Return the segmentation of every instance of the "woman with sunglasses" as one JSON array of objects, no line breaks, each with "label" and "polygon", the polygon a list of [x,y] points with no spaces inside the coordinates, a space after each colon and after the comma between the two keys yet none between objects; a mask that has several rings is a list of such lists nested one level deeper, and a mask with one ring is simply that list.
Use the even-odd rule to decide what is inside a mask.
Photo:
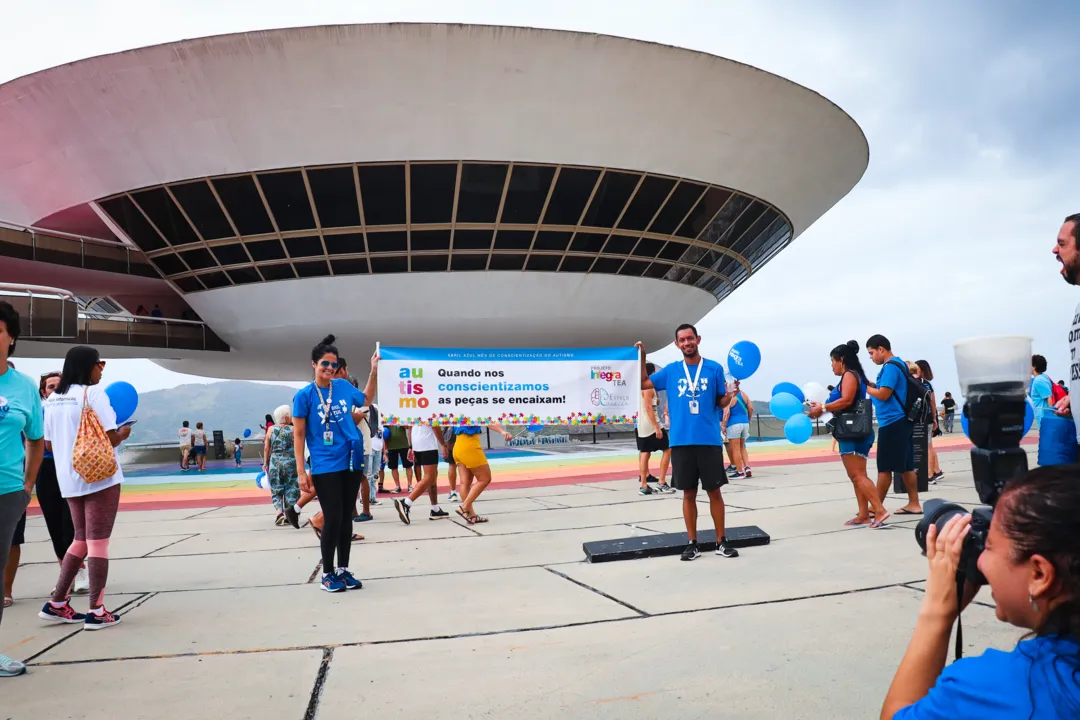
[{"label": "woman with sunglasses", "polygon": [[[68,503],[74,527],[74,539],[62,561],[59,576],[50,601],[46,602],[39,614],[42,619],[53,623],[83,624],[86,630],[97,630],[114,626],[120,622],[120,618],[107,611],[104,605],[104,594],[109,568],[109,542],[118,510],[123,474],[118,463],[114,475],[97,482],[88,484],[74,469],[75,445],[84,406],[93,411],[114,448],[129,437],[131,426],[119,427],[109,397],[99,383],[106,364],[93,347],[75,346],[67,352],[59,385],[45,403],[45,436],[47,449],[53,452],[57,478],[61,493]],[[77,614],[69,603],[69,590],[85,559],[89,573],[90,598],[88,615]]]},{"label": "woman with sunglasses", "polygon": [[[349,572],[354,507],[363,477],[363,445],[352,417],[352,409],[363,407],[376,390],[378,354],[371,356],[371,373],[362,393],[348,381],[337,377],[340,366],[338,349],[334,346],[335,337],[329,334],[311,351],[311,362],[314,373],[314,381],[296,393],[293,400],[293,422],[294,452],[300,487],[303,492],[316,492],[324,516],[320,540],[323,572],[321,587],[329,593],[362,588],[362,583]],[[305,464],[305,447],[310,450],[310,475]]]}]

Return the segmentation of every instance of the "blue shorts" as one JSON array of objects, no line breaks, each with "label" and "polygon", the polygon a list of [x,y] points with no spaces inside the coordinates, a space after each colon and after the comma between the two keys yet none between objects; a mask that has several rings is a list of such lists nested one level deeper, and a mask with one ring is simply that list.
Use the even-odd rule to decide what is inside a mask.
[{"label": "blue shorts", "polygon": [[875,436],[872,432],[867,438],[860,440],[838,440],[839,453],[841,456],[854,454],[864,458],[868,458],[870,451],[874,444],[875,440]]}]

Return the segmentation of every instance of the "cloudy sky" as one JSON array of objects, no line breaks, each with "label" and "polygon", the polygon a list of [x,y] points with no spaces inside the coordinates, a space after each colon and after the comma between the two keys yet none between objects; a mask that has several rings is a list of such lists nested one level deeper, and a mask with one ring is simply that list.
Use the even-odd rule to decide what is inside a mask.
[{"label": "cloudy sky", "polygon": [[[1068,329],[1080,292],[1062,282],[1050,250],[1064,215],[1080,211],[1080,134],[1075,113],[1080,104],[1079,2],[1050,0],[1028,5],[1001,0],[863,2],[838,0],[704,0],[697,2],[591,2],[587,0],[321,2],[188,0],[184,2],[69,0],[8,6],[3,13],[11,31],[0,46],[0,81],[85,57],[198,36],[299,25],[401,21],[425,21],[522,25],[604,33],[670,44],[729,57],[787,77],[827,96],[855,118],[869,137],[871,165],[857,188],[699,324],[705,356],[721,357],[736,340],[751,339],[762,348],[763,368],[746,386],[756,398],[766,396],[775,381],[828,381],[828,349],[839,343],[883,332],[904,359],[926,358],[935,369],[937,391],[957,390],[951,345],[956,339],[987,334],[1022,334],[1034,337],[1035,351],[1048,356],[1052,378],[1067,377]],[[141,391],[195,380],[141,361],[111,362],[108,374],[132,378]],[[57,362],[20,359],[20,368],[30,372],[53,368]],[[676,358],[671,346],[654,355],[662,361]]]}]

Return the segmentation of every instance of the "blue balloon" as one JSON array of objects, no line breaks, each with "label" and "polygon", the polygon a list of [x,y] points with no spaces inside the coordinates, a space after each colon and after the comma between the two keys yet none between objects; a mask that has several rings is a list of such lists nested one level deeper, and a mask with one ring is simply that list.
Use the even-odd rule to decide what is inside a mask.
[{"label": "blue balloon", "polygon": [[787,382],[782,382],[773,387],[772,394],[774,396],[781,393],[788,393],[794,396],[801,402],[805,402],[806,398],[801,388],[793,383]]},{"label": "blue balloon", "polygon": [[811,437],[813,430],[812,422],[808,416],[801,414],[790,416],[785,425],[785,436],[788,441],[795,444],[801,444],[806,442]]},{"label": "blue balloon", "polygon": [[243,432],[243,437],[245,438],[249,438],[253,432],[249,429],[245,429]]},{"label": "blue balloon", "polygon": [[760,349],[752,341],[740,341],[733,346],[728,354],[728,369],[731,375],[738,380],[744,380],[750,377],[759,367],[761,360]]},{"label": "blue balloon", "polygon": [[116,416],[117,423],[122,423],[133,417],[138,405],[138,393],[129,382],[119,381],[109,385],[105,390]]},{"label": "blue balloon", "polygon": [[540,432],[544,426],[539,424],[534,425],[529,425],[527,428],[528,431],[534,433]]},{"label": "blue balloon", "polygon": [[782,393],[774,395],[770,402],[770,410],[773,415],[781,420],[787,421],[790,418],[796,415],[802,414],[803,405],[795,396],[789,393]]}]

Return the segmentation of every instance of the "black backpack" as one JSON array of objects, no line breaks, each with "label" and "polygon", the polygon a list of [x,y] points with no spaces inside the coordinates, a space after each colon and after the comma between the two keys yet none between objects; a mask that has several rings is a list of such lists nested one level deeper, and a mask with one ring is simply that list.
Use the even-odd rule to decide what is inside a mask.
[{"label": "black backpack", "polygon": [[[906,400],[902,405],[907,421],[917,424],[929,424],[932,419],[933,405],[931,399],[932,394],[930,388],[912,376],[906,364],[894,358],[888,361],[900,368],[906,383]],[[900,403],[898,395],[894,392],[893,397]]]}]

